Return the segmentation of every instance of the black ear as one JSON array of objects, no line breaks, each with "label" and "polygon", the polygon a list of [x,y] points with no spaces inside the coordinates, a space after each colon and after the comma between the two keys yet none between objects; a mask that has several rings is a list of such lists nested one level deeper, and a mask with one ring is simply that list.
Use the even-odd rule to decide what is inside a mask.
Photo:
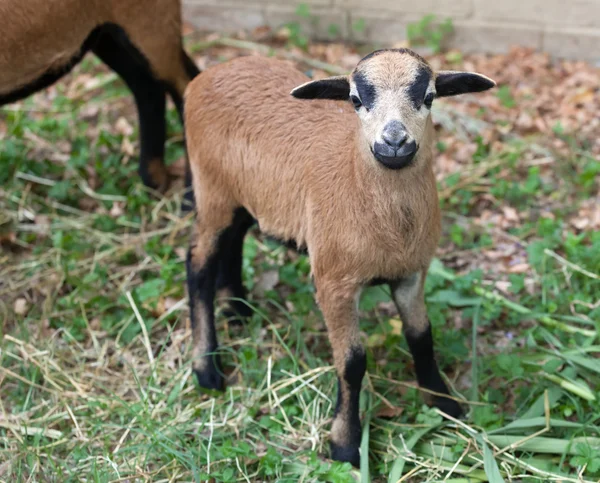
[{"label": "black ear", "polygon": [[308,82],[297,87],[291,91],[291,95],[300,99],[321,99],[346,100],[349,98],[350,88],[349,81],[347,76],[337,76]]},{"label": "black ear", "polygon": [[436,91],[437,97],[452,96],[467,93],[481,92],[496,86],[495,81],[481,74],[469,72],[445,71],[441,71],[437,73],[436,82]]}]

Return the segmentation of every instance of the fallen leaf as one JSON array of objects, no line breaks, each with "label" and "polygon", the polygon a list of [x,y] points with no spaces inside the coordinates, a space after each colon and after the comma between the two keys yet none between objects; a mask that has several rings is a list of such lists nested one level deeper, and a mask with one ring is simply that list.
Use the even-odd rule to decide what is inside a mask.
[{"label": "fallen leaf", "polygon": [[123,117],[119,117],[116,122],[114,128],[115,126],[115,131],[123,136],[130,136],[133,134],[134,130],[130,123]]},{"label": "fallen leaf", "polygon": [[266,292],[273,289],[279,281],[279,270],[267,270],[259,276],[255,286],[256,292],[257,294],[262,295]]},{"label": "fallen leaf", "polygon": [[405,408],[397,407],[392,407],[385,405],[378,410],[375,417],[385,418],[387,419],[396,417],[400,416],[403,412]]},{"label": "fallen leaf", "polygon": [[28,308],[28,304],[26,299],[24,298],[18,298],[14,303],[14,310],[15,314],[20,315],[25,315],[27,312]]},{"label": "fallen leaf", "polygon": [[121,148],[121,152],[126,155],[130,157],[134,155],[135,151],[134,147],[132,143],[128,137],[124,137],[122,141]]},{"label": "fallen leaf", "polygon": [[518,264],[511,266],[508,267],[507,271],[510,273],[526,273],[532,270],[528,263],[518,263]]},{"label": "fallen leaf", "polygon": [[392,328],[391,333],[395,335],[401,335],[402,333],[402,329],[403,325],[402,321],[398,318],[391,318],[390,320],[389,318],[389,323]]},{"label": "fallen leaf", "polygon": [[122,207],[123,203],[119,202],[113,202],[113,206],[111,208],[109,212],[112,217],[115,218],[119,217],[119,216],[123,215],[124,212]]}]

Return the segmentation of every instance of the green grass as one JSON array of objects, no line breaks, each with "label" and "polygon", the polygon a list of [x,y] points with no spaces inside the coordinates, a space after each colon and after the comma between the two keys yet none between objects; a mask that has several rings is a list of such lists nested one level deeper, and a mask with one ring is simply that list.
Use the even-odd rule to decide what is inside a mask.
[{"label": "green grass", "polygon": [[[533,141],[513,140],[498,151],[480,140],[471,166],[440,181],[444,219],[444,239],[425,286],[440,366],[469,414],[457,422],[424,405],[426,395],[415,386],[411,358],[385,289],[366,289],[361,300],[361,326],[368,351],[368,374],[363,385],[361,405],[365,432],[361,446],[362,472],[327,459],[329,427],[336,391],[326,332],[314,300],[307,259],[253,233],[244,246],[244,277],[255,313],[245,327],[230,326],[221,316],[217,320],[225,365],[231,379],[226,392],[215,396],[200,393],[190,371],[191,338],[185,294],[185,255],[191,218],[180,214],[181,189],[174,189],[164,199],[142,187],[136,174],[137,166],[122,147],[137,142],[137,131],[128,136],[114,126],[120,116],[137,126],[131,99],[121,84],[90,60],[53,91],[0,110],[0,318],[0,479],[4,481],[206,481],[314,481],[335,482],[358,481],[597,481],[600,477],[600,342],[598,338],[600,315],[600,234],[592,231],[574,232],[567,220],[599,186],[594,180],[600,163],[573,138],[572,157],[557,157],[556,170],[549,178],[525,162],[539,149]],[[507,228],[483,219],[476,199],[483,191],[494,196],[489,210],[500,215],[507,206],[527,215]],[[175,111],[169,111],[168,159],[172,162],[182,157],[181,135]],[[512,272],[493,251],[519,252],[529,269]],[[77,88],[79,76],[100,71],[100,86]],[[461,123],[442,107],[436,115]]]}]

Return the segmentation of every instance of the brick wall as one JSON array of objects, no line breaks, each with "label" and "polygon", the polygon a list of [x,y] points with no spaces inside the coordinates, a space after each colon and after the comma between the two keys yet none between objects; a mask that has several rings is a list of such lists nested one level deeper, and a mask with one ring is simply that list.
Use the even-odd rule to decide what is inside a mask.
[{"label": "brick wall", "polygon": [[[450,17],[456,30],[448,43],[467,52],[481,51],[494,53],[506,51],[511,45],[522,45],[549,52],[554,56],[584,59],[600,63],[600,0],[184,0],[184,18],[198,29],[228,32],[268,25],[275,28],[289,22],[299,22],[305,34],[317,39],[332,39],[330,25],[337,25],[336,37],[380,45],[392,44],[405,39],[407,23],[412,23],[431,13],[442,19]],[[310,18],[306,19],[295,14],[299,3],[309,5]],[[353,28],[357,21],[364,25],[362,29]]]}]

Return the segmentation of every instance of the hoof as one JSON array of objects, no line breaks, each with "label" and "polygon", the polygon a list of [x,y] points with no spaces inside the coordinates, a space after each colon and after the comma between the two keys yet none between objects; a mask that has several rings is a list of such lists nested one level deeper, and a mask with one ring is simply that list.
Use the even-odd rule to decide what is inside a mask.
[{"label": "hoof", "polygon": [[333,442],[330,443],[331,451],[331,458],[336,461],[345,462],[351,463],[354,467],[359,468],[360,466],[360,456],[359,447],[350,445],[346,446],[340,446]]},{"label": "hoof", "polygon": [[455,400],[443,397],[437,396],[433,400],[433,405],[445,413],[452,417],[456,418],[460,418],[463,412],[459,404]]},{"label": "hoof", "polygon": [[141,172],[142,181],[147,186],[161,193],[165,193],[170,185],[170,177],[166,167],[161,159],[153,159],[148,163],[147,172]]},{"label": "hoof", "polygon": [[223,391],[225,387],[225,380],[221,370],[219,361],[211,357],[207,364],[202,369],[194,368],[194,372],[200,387],[205,389],[219,391]]}]

